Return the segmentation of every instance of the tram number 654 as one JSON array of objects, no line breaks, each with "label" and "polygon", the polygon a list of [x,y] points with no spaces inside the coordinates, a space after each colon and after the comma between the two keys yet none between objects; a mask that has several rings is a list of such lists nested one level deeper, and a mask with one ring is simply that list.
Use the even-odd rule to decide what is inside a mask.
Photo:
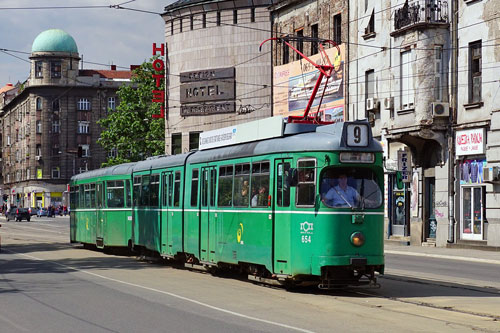
[{"label": "tram number 654", "polygon": [[301,237],[302,243],[311,243],[311,236],[309,235],[302,235]]}]

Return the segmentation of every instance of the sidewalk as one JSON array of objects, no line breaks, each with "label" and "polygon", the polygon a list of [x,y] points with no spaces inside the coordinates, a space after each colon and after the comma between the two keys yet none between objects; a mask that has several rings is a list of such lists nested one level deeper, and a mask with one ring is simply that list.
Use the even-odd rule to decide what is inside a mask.
[{"label": "sidewalk", "polygon": [[401,246],[386,243],[384,247],[386,254],[393,254],[413,256],[428,257],[474,262],[486,263],[500,265],[500,252],[490,251],[486,251],[471,249],[448,248],[436,247],[412,246]]}]

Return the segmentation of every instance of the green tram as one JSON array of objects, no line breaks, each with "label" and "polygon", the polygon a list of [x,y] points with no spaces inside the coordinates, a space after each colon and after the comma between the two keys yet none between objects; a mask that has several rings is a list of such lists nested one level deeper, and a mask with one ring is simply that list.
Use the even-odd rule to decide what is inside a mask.
[{"label": "green tram", "polygon": [[[250,279],[264,282],[286,284],[315,283],[324,288],[375,282],[375,272],[384,273],[383,238],[383,167],[381,146],[372,136],[370,126],[367,122],[356,121],[319,126],[308,124],[286,124],[282,136],[278,137],[203,150],[180,155],[153,158],[131,165],[119,167],[120,175],[110,169],[89,172],[73,177],[71,185],[71,198],[80,205],[71,211],[71,241],[108,246],[129,246],[154,252],[163,257],[183,260],[187,266],[213,269],[222,268],[236,268],[247,272]],[[86,188],[106,186],[111,177],[121,177],[124,183],[123,228],[107,228],[107,233],[88,223],[92,218],[99,222],[100,210],[110,213],[109,202],[114,196],[104,187],[99,191],[87,193]],[[88,196],[96,194],[95,209],[87,207]],[[130,195],[128,181],[132,181],[132,208],[126,203]],[[133,223],[127,224],[129,217],[131,213]],[[107,241],[107,236],[120,241]]]}]

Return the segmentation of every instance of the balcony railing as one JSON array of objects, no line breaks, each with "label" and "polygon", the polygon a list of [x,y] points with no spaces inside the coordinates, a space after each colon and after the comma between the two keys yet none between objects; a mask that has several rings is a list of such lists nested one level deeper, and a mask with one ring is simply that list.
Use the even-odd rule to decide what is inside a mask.
[{"label": "balcony railing", "polygon": [[394,29],[397,30],[420,23],[448,23],[448,5],[446,1],[428,0],[421,1],[414,1],[410,2],[406,1],[402,8],[395,10],[394,21]]}]

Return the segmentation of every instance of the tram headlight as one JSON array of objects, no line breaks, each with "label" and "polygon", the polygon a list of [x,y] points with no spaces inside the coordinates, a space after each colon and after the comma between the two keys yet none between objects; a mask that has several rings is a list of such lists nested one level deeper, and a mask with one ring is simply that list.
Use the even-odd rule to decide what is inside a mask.
[{"label": "tram headlight", "polygon": [[351,237],[350,238],[351,242],[354,246],[358,247],[362,246],[365,242],[365,237],[363,233],[359,231],[352,233]]}]

